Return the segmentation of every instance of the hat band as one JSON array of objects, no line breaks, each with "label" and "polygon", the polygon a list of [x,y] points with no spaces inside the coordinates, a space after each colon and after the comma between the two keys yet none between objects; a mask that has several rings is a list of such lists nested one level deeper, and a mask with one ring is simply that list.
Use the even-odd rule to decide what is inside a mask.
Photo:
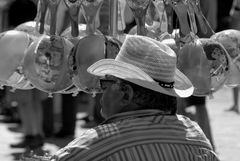
[{"label": "hat band", "polygon": [[153,79],[157,82],[158,82],[159,85],[164,88],[174,88],[174,82],[166,82],[158,80]]}]

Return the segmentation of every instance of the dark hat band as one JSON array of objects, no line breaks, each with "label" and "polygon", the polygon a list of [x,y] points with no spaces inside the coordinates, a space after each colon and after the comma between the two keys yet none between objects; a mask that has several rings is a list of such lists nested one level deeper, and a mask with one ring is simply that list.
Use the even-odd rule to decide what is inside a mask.
[{"label": "dark hat band", "polygon": [[164,88],[174,88],[174,82],[166,82],[158,80],[153,79],[157,82],[158,82],[159,85]]}]

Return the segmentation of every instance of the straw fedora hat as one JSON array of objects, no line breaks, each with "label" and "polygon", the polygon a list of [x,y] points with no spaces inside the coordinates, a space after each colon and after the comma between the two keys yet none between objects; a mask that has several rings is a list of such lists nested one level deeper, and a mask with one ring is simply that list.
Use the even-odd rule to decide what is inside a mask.
[{"label": "straw fedora hat", "polygon": [[128,35],[115,59],[103,59],[98,61],[93,64],[88,68],[88,72],[94,75],[101,77],[107,75],[111,75],[128,81],[148,89],[165,94],[172,96],[181,97],[188,97],[192,94],[194,89],[189,79],[182,73],[176,68],[176,64],[177,58],[175,52],[171,48],[164,44],[160,42],[150,38],[144,36],[134,35]]}]

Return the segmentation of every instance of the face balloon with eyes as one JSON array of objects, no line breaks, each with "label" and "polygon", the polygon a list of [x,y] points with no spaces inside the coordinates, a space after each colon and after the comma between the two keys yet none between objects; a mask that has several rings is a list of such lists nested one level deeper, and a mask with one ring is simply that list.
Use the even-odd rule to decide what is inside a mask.
[{"label": "face balloon with eyes", "polygon": [[64,38],[59,36],[50,36],[44,35],[38,40],[31,44],[28,50],[27,50],[23,65],[23,71],[26,76],[32,83],[35,87],[45,92],[50,93],[58,93],[65,90],[71,86],[72,86],[72,82],[71,77],[69,70],[68,63],[68,58],[73,45],[71,42]]}]

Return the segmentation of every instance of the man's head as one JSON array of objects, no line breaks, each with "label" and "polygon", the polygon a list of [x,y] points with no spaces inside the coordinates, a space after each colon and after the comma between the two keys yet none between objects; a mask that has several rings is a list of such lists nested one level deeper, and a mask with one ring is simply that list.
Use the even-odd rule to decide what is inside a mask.
[{"label": "man's head", "polygon": [[107,117],[117,113],[147,108],[149,109],[158,108],[161,110],[165,110],[171,113],[173,110],[166,110],[164,106],[172,105],[165,102],[175,102],[169,100],[175,100],[175,97],[187,97],[191,95],[193,91],[193,86],[186,76],[176,69],[176,53],[167,46],[158,41],[147,37],[134,35],[135,36],[128,36],[123,44],[121,49],[115,59],[104,59],[97,62],[88,68],[89,73],[102,77],[100,81],[103,89],[103,96],[101,101],[103,114]]},{"label": "man's head", "polygon": [[106,77],[100,79],[100,85],[103,91],[104,91],[102,97],[101,101],[102,109],[102,115],[106,118],[114,114],[123,112],[139,110],[144,109],[156,109],[164,111],[164,113],[169,114],[174,114],[176,111],[176,97],[167,95],[157,92],[153,91],[130,82],[116,77],[107,75]]}]

